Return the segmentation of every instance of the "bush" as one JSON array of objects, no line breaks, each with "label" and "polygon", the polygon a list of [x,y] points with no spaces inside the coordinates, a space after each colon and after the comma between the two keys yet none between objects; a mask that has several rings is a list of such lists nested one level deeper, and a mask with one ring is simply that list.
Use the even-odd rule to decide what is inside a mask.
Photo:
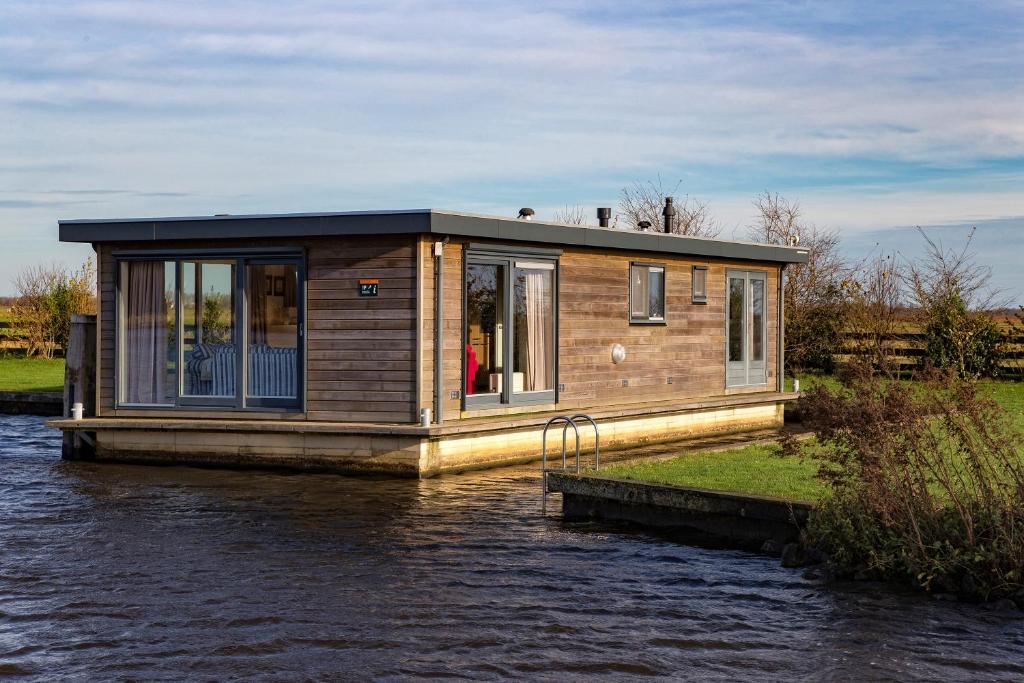
[{"label": "bush", "polygon": [[951,293],[939,301],[934,301],[928,311],[924,329],[926,342],[925,351],[922,361],[940,368],[950,368],[962,377],[994,376],[998,375],[1004,339],[996,323],[986,314],[971,314],[961,296],[956,293]]},{"label": "bush", "polygon": [[61,266],[32,266],[21,271],[15,278],[15,284],[18,294],[11,307],[10,314],[12,327],[21,331],[26,343],[26,356],[38,355],[49,358],[53,356],[55,350],[66,348],[70,337],[70,319],[73,314],[90,313],[95,311],[94,283],[95,279],[95,269],[90,258],[78,271],[71,271]]},{"label": "bush", "polygon": [[[979,396],[974,383],[960,379],[953,373],[930,372],[916,383],[881,380],[865,365],[852,365],[841,389],[815,386],[799,401],[803,416],[818,438],[813,454],[824,461],[820,474],[831,485],[831,493],[813,514],[806,533],[807,542],[828,554],[839,575],[865,574],[883,579],[906,581],[927,591],[954,592],[975,600],[1024,595],[1024,464],[1018,434],[1003,410],[992,401]],[[808,448],[790,442],[789,450]]]},{"label": "bush", "polygon": [[917,316],[925,331],[927,343],[922,363],[950,369],[962,377],[975,376],[992,376],[998,373],[1003,338],[989,312],[995,306],[999,293],[990,286],[991,270],[977,263],[970,249],[974,233],[973,229],[961,249],[949,249],[919,229],[926,242],[927,251],[921,259],[908,265],[906,275]]}]

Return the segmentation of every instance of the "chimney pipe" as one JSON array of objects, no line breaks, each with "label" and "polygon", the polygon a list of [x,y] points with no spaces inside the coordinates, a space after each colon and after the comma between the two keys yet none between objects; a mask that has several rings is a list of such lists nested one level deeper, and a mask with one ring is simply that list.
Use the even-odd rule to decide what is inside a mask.
[{"label": "chimney pipe", "polygon": [[673,220],[676,214],[676,210],[673,204],[673,197],[665,197],[665,205],[662,213],[664,218],[664,231],[667,235],[672,232],[672,226]]},{"label": "chimney pipe", "polygon": [[609,222],[611,215],[611,208],[606,207],[602,207],[597,209],[597,216],[599,223],[599,227],[609,227]]}]

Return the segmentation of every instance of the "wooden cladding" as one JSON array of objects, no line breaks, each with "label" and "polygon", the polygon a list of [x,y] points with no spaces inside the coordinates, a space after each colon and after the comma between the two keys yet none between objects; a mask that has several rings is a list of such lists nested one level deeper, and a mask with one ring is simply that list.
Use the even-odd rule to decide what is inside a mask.
[{"label": "wooden cladding", "polygon": [[[566,411],[774,390],[776,384],[778,324],[778,265],[658,255],[657,264],[665,270],[664,325],[630,325],[630,263],[651,261],[650,254],[571,247],[559,256],[558,329],[558,409]],[[306,261],[306,387],[303,412],[281,418],[342,422],[410,423],[418,420],[419,408],[434,405],[434,274],[433,239],[427,235],[395,235],[253,240],[240,244],[232,240],[117,244],[117,249],[215,249],[278,247],[303,248]],[[726,390],[726,273],[729,268],[765,272],[767,384]],[[462,413],[463,377],[463,271],[467,242],[454,239],[444,248],[443,393],[444,420],[457,420]],[[103,244],[98,251],[98,406],[101,415],[114,415],[115,274],[112,245]],[[696,304],[693,289],[695,267],[702,270],[706,303]],[[610,351],[615,343],[626,348],[626,361],[613,365]],[[360,281],[377,280],[377,296],[361,295]],[[515,412],[549,409],[550,404],[515,408]],[[151,412],[155,418],[167,415],[167,409]],[[244,418],[246,414],[230,413],[230,419]]]},{"label": "wooden cladding", "polygon": [[[658,265],[665,268],[665,322],[658,325],[630,325],[630,262],[649,262],[650,255],[625,252],[604,252],[594,249],[566,249],[559,260],[558,408],[568,411],[658,401],[720,396],[736,393],[775,391],[777,364],[777,291],[779,272],[778,266],[659,256]],[[767,360],[768,384],[726,389],[726,270],[737,266],[766,273]],[[443,396],[446,422],[457,417],[463,402],[451,394],[462,391],[462,265],[466,244],[453,241],[445,249],[444,391]],[[430,406],[432,401],[434,320],[432,305],[423,305],[423,362],[420,396],[421,405]],[[433,302],[433,260],[427,238],[419,245],[425,302]],[[617,343],[624,345],[628,356],[622,364],[611,363],[611,347]],[[705,292],[694,301],[694,267],[700,269]]]},{"label": "wooden cladding", "polygon": [[[419,407],[415,395],[416,373],[416,236],[388,236],[285,240],[281,239],[248,241],[243,245],[224,240],[214,242],[119,244],[116,249],[181,250],[186,253],[189,247],[222,249],[262,247],[302,247],[306,254],[306,364],[305,419],[347,422],[414,422]],[[99,352],[98,383],[100,414],[113,414],[116,304],[113,246],[102,245],[99,252]],[[361,296],[360,281],[376,280],[377,296]]]}]

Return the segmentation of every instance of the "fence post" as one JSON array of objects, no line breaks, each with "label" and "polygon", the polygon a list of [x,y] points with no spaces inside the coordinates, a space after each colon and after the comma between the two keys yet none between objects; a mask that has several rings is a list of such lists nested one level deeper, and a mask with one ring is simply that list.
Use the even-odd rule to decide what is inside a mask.
[{"label": "fence post", "polygon": [[[96,413],[96,315],[71,315],[69,346],[65,351],[65,376],[63,400],[63,414],[65,418],[71,417],[73,403],[83,403],[83,417],[93,417]],[[66,430],[63,435],[62,454],[63,459],[78,459],[92,455],[91,440],[83,439],[78,430]]]}]

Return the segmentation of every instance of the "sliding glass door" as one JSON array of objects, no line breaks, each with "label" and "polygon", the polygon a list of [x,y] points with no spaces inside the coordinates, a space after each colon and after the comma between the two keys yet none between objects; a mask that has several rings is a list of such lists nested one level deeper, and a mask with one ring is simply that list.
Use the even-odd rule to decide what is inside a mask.
[{"label": "sliding glass door", "polygon": [[118,359],[118,404],[125,407],[164,406],[246,408],[298,408],[301,404],[303,309],[303,266],[301,256],[220,255],[201,259],[123,255],[119,258]]},{"label": "sliding glass door", "polygon": [[512,256],[471,254],[467,258],[464,295],[465,309],[464,345],[465,406],[470,407],[498,406],[502,404],[554,402],[556,369],[556,278],[555,261],[541,258],[519,259]]},{"label": "sliding glass door", "polygon": [[235,403],[238,369],[238,349],[236,329],[236,265],[234,261],[223,260],[219,261],[182,261],[181,266],[181,298],[182,318],[181,341],[182,357],[181,396],[183,402],[204,405],[220,404],[231,405]]},{"label": "sliding glass door", "polygon": [[762,271],[739,271],[729,270],[727,274],[726,357],[726,386],[737,386],[766,384],[766,353],[767,339],[766,316],[766,274]]},{"label": "sliding glass door", "polygon": [[265,406],[289,405],[298,399],[298,359],[300,325],[299,316],[299,269],[296,263],[265,261],[248,261],[246,268],[247,363],[246,368],[247,404]]}]

